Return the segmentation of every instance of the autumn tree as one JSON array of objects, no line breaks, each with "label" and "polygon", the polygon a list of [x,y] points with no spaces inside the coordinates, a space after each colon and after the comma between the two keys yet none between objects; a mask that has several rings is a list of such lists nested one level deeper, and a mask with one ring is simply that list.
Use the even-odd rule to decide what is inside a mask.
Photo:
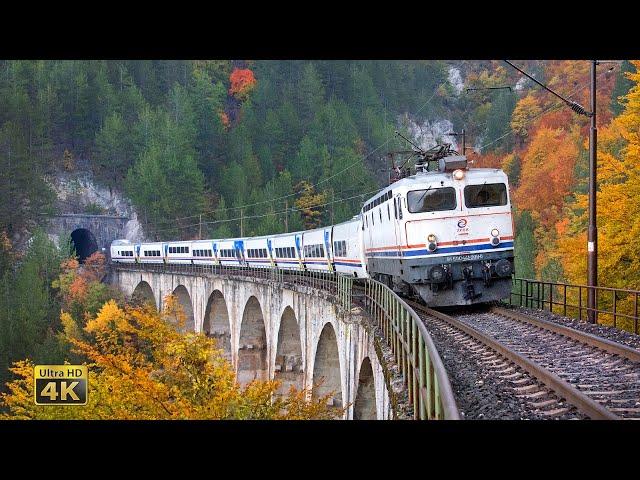
[{"label": "autumn tree", "polygon": [[77,319],[84,319],[87,315],[92,316],[97,312],[104,302],[118,295],[116,291],[105,284],[101,282],[106,270],[106,258],[101,252],[95,252],[85,260],[85,264],[80,264],[74,256],[61,261],[59,277],[52,282],[53,287],[59,289],[63,309],[70,313]]},{"label": "autumn tree", "polygon": [[519,209],[531,211],[535,220],[539,220],[544,226],[551,226],[558,220],[562,208],[565,195],[569,193],[573,180],[572,174],[577,155],[577,148],[573,139],[562,130],[553,130],[544,128],[537,131],[522,156],[522,164],[520,178],[520,184],[515,194],[515,198]]},{"label": "autumn tree", "polygon": [[299,192],[299,196],[294,203],[295,208],[298,209],[303,217],[304,225],[305,229],[312,229],[317,227],[321,224],[322,211],[318,207],[325,203],[326,199],[326,194],[322,193],[316,193],[314,187],[308,182],[303,180],[300,183],[296,185],[295,190]]},{"label": "autumn tree", "polygon": [[0,406],[5,411],[4,418],[17,419],[155,419],[330,419],[342,415],[342,410],[327,406],[329,395],[309,401],[307,391],[291,389],[288,395],[277,395],[278,381],[253,381],[243,388],[237,383],[232,365],[225,359],[215,340],[200,333],[179,333],[179,326],[184,323],[184,315],[176,298],[169,295],[161,314],[149,306],[136,307],[130,306],[120,307],[113,301],[106,302],[96,316],[83,327],[66,314],[62,315],[66,340],[71,343],[74,353],[85,357],[89,368],[88,405],[83,407],[63,406],[36,406],[33,402],[33,364],[28,360],[17,362],[11,370],[18,377],[8,384],[9,392],[2,395]]},{"label": "autumn tree", "polygon": [[[635,247],[640,230],[640,222],[633,220],[640,217],[640,138],[640,74],[635,71],[626,74],[633,85],[624,99],[624,109],[621,115],[613,120],[611,124],[605,128],[600,129],[598,139],[598,210],[607,214],[599,216],[599,279],[603,285],[636,289],[640,288],[640,256]],[[568,235],[561,243],[561,251],[572,281],[582,283],[586,275],[586,265],[578,257],[584,245],[579,249],[572,249],[578,238],[586,241],[588,195],[579,194],[573,207],[571,221],[568,227]],[[636,69],[640,66],[640,62],[634,61],[632,63]]]},{"label": "autumn tree", "polygon": [[230,82],[229,94],[234,96],[240,100],[246,100],[249,95],[254,88],[257,82],[253,71],[249,69],[240,69],[236,68],[231,73],[229,78]]},{"label": "autumn tree", "polygon": [[512,115],[510,125],[514,132],[521,142],[528,137],[532,120],[539,116],[541,112],[538,102],[534,95],[530,93],[518,101]]}]

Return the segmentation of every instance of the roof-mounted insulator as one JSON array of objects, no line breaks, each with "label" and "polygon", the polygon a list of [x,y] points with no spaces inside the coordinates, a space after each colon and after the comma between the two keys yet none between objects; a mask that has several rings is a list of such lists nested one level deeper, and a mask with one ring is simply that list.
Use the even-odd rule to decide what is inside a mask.
[{"label": "roof-mounted insulator", "polygon": [[468,164],[466,156],[462,155],[452,155],[439,159],[439,172],[451,172],[460,169],[465,170],[468,168]]}]

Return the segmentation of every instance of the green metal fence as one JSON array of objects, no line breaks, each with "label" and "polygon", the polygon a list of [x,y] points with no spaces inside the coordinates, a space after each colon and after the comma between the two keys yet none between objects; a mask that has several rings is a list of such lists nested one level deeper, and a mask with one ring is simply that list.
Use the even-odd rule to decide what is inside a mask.
[{"label": "green metal fence", "polygon": [[412,308],[384,284],[368,278],[364,283],[365,306],[381,331],[383,336],[393,353],[395,361],[399,367],[409,394],[409,400],[413,407],[415,419],[460,419],[459,414],[448,376],[433,342],[422,321]]},{"label": "green metal fence", "polygon": [[[512,289],[508,304],[544,310],[585,321],[592,310],[598,324],[608,325],[637,334],[639,333],[639,303],[640,291],[634,290],[598,286],[592,287],[585,285],[562,283],[520,278],[513,278]],[[593,291],[596,299],[595,309],[588,308],[587,299],[589,291]]]}]

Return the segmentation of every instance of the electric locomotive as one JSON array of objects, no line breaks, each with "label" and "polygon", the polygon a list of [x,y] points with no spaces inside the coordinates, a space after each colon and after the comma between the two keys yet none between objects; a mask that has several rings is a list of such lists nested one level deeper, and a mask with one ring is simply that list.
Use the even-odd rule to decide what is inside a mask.
[{"label": "electric locomotive", "polygon": [[399,179],[366,203],[362,209],[363,246],[369,275],[385,283],[396,291],[406,295],[417,294],[430,306],[449,306],[479,303],[508,298],[511,290],[511,276],[514,270],[514,234],[507,177],[502,170],[485,168],[470,169],[465,156],[458,155],[447,147],[430,152],[422,152],[423,161],[416,164],[416,174]]}]

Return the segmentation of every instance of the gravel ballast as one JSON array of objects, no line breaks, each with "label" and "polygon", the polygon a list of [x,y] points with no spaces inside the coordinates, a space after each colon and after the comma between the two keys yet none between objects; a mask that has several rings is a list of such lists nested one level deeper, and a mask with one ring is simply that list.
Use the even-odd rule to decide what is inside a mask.
[{"label": "gravel ballast", "polygon": [[532,309],[518,306],[500,305],[502,307],[515,310],[534,317],[540,319],[548,321],[577,330],[588,333],[640,350],[640,336],[611,326],[592,324],[572,318],[566,317],[544,310]]},{"label": "gravel ballast", "polygon": [[[510,381],[500,377],[498,373],[487,366],[482,364],[480,356],[458,342],[436,322],[432,322],[427,319],[425,323],[440,355],[447,371],[462,418],[472,420],[492,419],[531,420],[550,419],[531,407],[528,400],[517,396]],[[584,418],[572,408],[567,414],[554,418],[561,419]]]}]

